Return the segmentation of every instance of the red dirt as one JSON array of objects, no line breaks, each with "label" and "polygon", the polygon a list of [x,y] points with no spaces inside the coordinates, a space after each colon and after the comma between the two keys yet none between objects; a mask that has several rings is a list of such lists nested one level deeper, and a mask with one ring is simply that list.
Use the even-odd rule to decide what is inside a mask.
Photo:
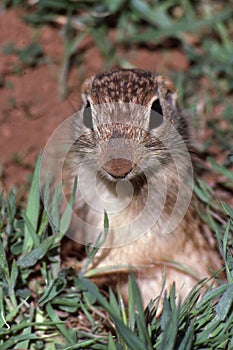
[{"label": "red dirt", "polygon": [[[90,38],[82,44],[83,48],[87,48],[84,52],[84,61],[82,65],[82,75],[77,67],[73,67],[69,76],[69,91],[68,98],[63,102],[59,96],[58,85],[63,49],[61,30],[57,27],[46,26],[41,29],[34,29],[21,18],[25,14],[20,10],[8,10],[0,12],[0,40],[2,47],[13,42],[17,48],[25,48],[35,39],[40,44],[51,63],[33,67],[23,66],[15,54],[9,56],[2,53],[0,57],[0,75],[3,79],[4,83],[0,90],[0,186],[8,192],[13,185],[18,187],[26,182],[27,175],[31,173],[40,149],[44,147],[50,135],[58,125],[62,121],[77,110],[80,104],[80,86],[84,78],[95,73],[100,73],[103,66],[103,60],[100,54],[94,46]],[[123,54],[132,64],[140,68],[147,69],[164,74],[170,69],[180,70],[184,71],[188,69],[188,60],[179,49],[159,50],[131,49]],[[21,64],[22,69],[21,74],[12,73],[16,64]]]}]

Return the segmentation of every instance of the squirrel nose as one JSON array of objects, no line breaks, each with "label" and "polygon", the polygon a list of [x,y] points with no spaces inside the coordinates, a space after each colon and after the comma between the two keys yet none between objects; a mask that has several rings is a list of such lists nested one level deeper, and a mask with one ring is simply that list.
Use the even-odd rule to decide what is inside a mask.
[{"label": "squirrel nose", "polygon": [[121,179],[126,177],[132,170],[133,166],[133,162],[130,160],[122,158],[114,158],[104,163],[102,167],[106,172],[112,176],[117,179]]},{"label": "squirrel nose", "polygon": [[112,138],[102,146],[102,152],[103,150],[102,157],[102,168],[110,175],[116,179],[122,179],[126,177],[132,170],[134,166],[134,151],[133,146],[131,141],[123,138]]}]

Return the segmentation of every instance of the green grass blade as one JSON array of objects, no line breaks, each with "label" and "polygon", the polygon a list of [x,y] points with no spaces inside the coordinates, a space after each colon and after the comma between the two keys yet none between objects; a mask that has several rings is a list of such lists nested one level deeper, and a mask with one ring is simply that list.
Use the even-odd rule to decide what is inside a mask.
[{"label": "green grass blade", "polygon": [[223,166],[217,163],[214,159],[210,158],[208,158],[209,163],[210,163],[215,170],[226,177],[230,179],[230,181],[233,181],[233,173],[232,171],[227,169]]},{"label": "green grass blade", "polygon": [[38,244],[36,248],[34,249],[28,254],[27,255],[20,258],[19,259],[17,263],[18,266],[22,268],[26,268],[34,266],[37,262],[47,254],[49,250],[53,245],[55,240],[55,237],[53,236],[51,237],[49,237],[43,241],[41,242],[43,243]]},{"label": "green grass blade", "polygon": [[89,292],[93,295],[95,296],[98,301],[105,309],[111,316],[114,322],[116,327],[122,338],[129,347],[130,349],[145,350],[149,349],[145,343],[134,333],[126,326],[124,324],[112,310],[111,306],[108,302],[106,298],[100,293],[95,285],[87,279],[82,277],[82,281],[80,281],[84,287],[86,287]]},{"label": "green grass blade", "polygon": [[74,345],[77,341],[75,331],[71,329],[69,329],[63,324],[61,324],[61,322],[59,318],[49,302],[46,305],[46,310],[50,318],[54,323],[65,339],[69,345]]},{"label": "green grass blade", "polygon": [[[40,152],[35,168],[31,185],[29,195],[26,211],[26,216],[32,227],[34,231],[35,233],[37,229],[40,207],[40,197],[39,178],[40,170],[41,158],[41,154]],[[24,254],[29,252],[32,248],[34,246],[34,242],[31,233],[30,235],[30,230],[27,224],[25,222],[25,237],[23,247],[23,252]]]},{"label": "green grass blade", "polygon": [[70,225],[71,220],[73,212],[73,207],[76,193],[77,187],[77,178],[76,176],[74,183],[72,192],[71,197],[67,206],[61,218],[60,223],[60,232],[62,236],[66,233]]},{"label": "green grass blade", "polygon": [[107,350],[117,350],[117,348],[114,342],[113,337],[110,332],[109,334],[108,342],[108,346]]}]

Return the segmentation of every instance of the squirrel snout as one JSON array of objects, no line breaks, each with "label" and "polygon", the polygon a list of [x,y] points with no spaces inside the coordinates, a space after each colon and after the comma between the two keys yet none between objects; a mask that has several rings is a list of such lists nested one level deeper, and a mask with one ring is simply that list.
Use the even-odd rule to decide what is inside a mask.
[{"label": "squirrel snout", "polygon": [[132,170],[134,166],[134,161],[133,163],[134,155],[134,151],[132,145],[129,140],[122,138],[111,138],[105,145],[102,149],[103,150],[102,159],[102,168],[110,175],[116,179],[122,179],[126,177]]},{"label": "squirrel snout", "polygon": [[107,173],[117,179],[121,179],[124,178],[132,171],[133,167],[133,162],[130,160],[122,158],[115,158],[106,162],[102,167]]}]

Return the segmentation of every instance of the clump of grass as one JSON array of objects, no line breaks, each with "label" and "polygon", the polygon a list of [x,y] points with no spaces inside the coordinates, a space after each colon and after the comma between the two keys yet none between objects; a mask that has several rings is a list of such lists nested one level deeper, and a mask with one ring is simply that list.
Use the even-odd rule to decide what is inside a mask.
[{"label": "clump of grass", "polygon": [[[0,345],[3,350],[16,348],[27,349],[143,349],[231,349],[233,345],[233,318],[232,314],[233,300],[233,259],[229,245],[229,238],[233,228],[233,210],[221,201],[221,207],[228,218],[225,224],[221,224],[208,215],[209,224],[216,232],[220,249],[224,262],[227,278],[225,282],[218,279],[219,287],[212,290],[211,286],[201,297],[201,292],[206,281],[197,284],[183,302],[177,301],[174,285],[169,294],[165,293],[162,314],[158,315],[161,299],[153,300],[143,311],[141,296],[133,274],[129,281],[129,302],[126,307],[119,292],[116,296],[110,289],[108,299],[85,275],[88,263],[79,274],[73,268],[61,269],[60,248],[61,240],[69,225],[72,211],[66,209],[62,216],[57,205],[56,226],[48,217],[44,209],[40,204],[39,177],[40,157],[34,172],[26,209],[22,211],[17,209],[15,199],[15,190],[11,191],[7,200],[2,193],[0,200]],[[197,193],[206,204],[211,205],[211,191],[202,184],[198,189]],[[232,174],[219,165],[213,164],[216,169],[222,172],[232,181]],[[88,248],[88,261],[90,262],[97,250]],[[104,231],[107,235],[108,223],[106,215]],[[73,196],[71,196],[70,205],[72,206]]]},{"label": "clump of grass", "polygon": [[[28,349],[56,349],[60,348],[64,349],[89,348],[91,344],[98,343],[102,344],[107,336],[102,332],[100,339],[98,332],[103,317],[99,316],[94,319],[92,315],[92,310],[95,298],[82,287],[81,279],[73,269],[61,269],[60,254],[60,242],[69,225],[71,217],[71,210],[65,210],[62,216],[59,216],[59,206],[56,207],[58,221],[55,223],[50,221],[43,207],[41,211],[39,181],[40,159],[39,157],[35,170],[28,199],[28,205],[24,211],[18,212],[15,200],[15,190],[10,191],[9,198],[5,200],[2,192],[0,199],[0,291],[1,295],[0,312],[0,339],[1,349],[11,349],[15,348]],[[68,318],[80,314],[86,321],[78,330],[74,330],[66,325],[63,318]],[[74,199],[72,195],[70,203],[71,207]],[[63,317],[58,317],[60,312]]]}]

